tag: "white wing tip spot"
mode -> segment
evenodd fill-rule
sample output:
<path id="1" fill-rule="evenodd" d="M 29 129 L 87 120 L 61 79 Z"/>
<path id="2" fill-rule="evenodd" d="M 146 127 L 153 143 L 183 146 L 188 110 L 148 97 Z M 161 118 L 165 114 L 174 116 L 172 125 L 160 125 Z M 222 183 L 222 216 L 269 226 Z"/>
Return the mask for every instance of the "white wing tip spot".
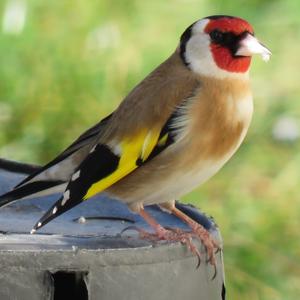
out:
<path id="1" fill-rule="evenodd" d="M 32 229 L 30 232 L 30 234 L 34 234 L 36 231 L 36 229 Z"/>
<path id="2" fill-rule="evenodd" d="M 56 214 L 57 210 L 58 210 L 56 206 L 53 208 L 52 214 L 53 212 L 53 215 Z"/>
<path id="3" fill-rule="evenodd" d="M 42 223 L 40 222 L 38 222 L 37 227 L 41 227 L 42 225 Z"/>
<path id="4" fill-rule="evenodd" d="M 97 144 L 94 146 L 93 146 L 89 152 L 90 153 L 94 152 L 96 148 Z"/>
<path id="5" fill-rule="evenodd" d="M 120 156 L 121 156 L 122 152 L 122 149 L 120 144 L 116 144 L 112 149 L 112 151 L 115 155 Z"/>
<path id="6" fill-rule="evenodd" d="M 72 181 L 73 181 L 77 180 L 80 176 L 80 170 L 79 170 L 73 174 L 71 180 Z"/>
<path id="7" fill-rule="evenodd" d="M 65 203 L 69 200 L 70 196 L 70 191 L 68 190 L 66 190 L 63 195 L 63 200 L 62 198 L 61 204 L 62 206 L 66 204 Z"/>

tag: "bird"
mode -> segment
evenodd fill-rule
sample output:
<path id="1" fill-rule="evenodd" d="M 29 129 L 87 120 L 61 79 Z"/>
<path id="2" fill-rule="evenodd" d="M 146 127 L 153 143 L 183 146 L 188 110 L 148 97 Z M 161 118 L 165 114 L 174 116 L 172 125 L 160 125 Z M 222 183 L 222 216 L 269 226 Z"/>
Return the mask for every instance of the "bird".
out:
<path id="1" fill-rule="evenodd" d="M 272 52 L 255 37 L 253 27 L 245 20 L 239 17 L 220 15 L 213 15 L 197 20 L 184 31 L 174 52 L 129 92 L 116 109 L 108 116 L 82 134 L 66 149 L 43 167 L 23 180 L 10 191 L 0 197 L 0 207 L 18 200 L 59 192 L 58 199 L 31 229 L 32 234 L 55 218 L 79 204 L 102 192 L 126 204 L 134 212 L 139 214 L 153 229 L 154 234 L 140 230 L 140 234 L 145 238 L 155 237 L 160 240 L 177 241 L 187 245 L 190 250 L 198 256 L 201 255 L 192 240 L 195 236 L 204 243 L 210 264 L 216 266 L 215 251 L 219 246 L 206 229 L 175 207 L 175 200 L 201 185 L 219 171 L 238 149 L 245 137 L 251 121 L 253 109 L 253 102 L 249 76 L 249 72 L 252 56 L 259 53 L 265 61 L 269 59 Z M 187 232 L 179 229 L 163 228 L 143 207 L 156 203 L 163 209 L 176 216 L 189 225 L 191 231 Z"/>

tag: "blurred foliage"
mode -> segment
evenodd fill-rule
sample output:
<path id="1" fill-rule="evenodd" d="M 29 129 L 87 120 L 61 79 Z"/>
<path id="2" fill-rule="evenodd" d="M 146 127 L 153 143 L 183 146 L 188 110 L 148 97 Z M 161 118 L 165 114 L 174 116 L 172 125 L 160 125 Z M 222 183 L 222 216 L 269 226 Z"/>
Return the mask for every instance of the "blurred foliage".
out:
<path id="1" fill-rule="evenodd" d="M 252 68 L 252 82 L 255 99 L 255 113 L 250 131 L 243 146 L 226 167 L 209 182 L 185 197 L 185 201 L 194 203 L 215 217 L 223 232 L 228 299 L 259 300 L 298 299 L 300 294 L 300 201 L 299 197 L 300 163 L 299 141 L 287 144 L 273 141 L 271 133 L 274 122 L 283 115 L 300 119 L 299 103 L 300 89 L 299 83 L 300 23 L 299 0 L 257 0 L 253 1 L 183 0 L 149 1 L 127 0 L 76 0 L 39 1 L 35 0 L 2 0 L 0 4 L 2 27 L 0 35 L 0 156 L 30 162 L 42 163 L 52 158 L 83 131 L 113 110 L 132 87 L 173 51 L 183 30 L 194 21 L 206 15 L 219 14 L 237 15 L 245 18 L 253 24 L 257 34 L 274 53 L 268 65 L 255 57 Z"/>

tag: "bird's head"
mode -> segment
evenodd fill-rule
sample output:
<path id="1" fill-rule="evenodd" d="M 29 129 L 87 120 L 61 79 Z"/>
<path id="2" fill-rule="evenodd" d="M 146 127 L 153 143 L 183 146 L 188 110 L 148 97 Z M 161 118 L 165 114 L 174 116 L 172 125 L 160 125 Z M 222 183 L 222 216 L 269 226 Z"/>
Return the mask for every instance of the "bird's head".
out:
<path id="1" fill-rule="evenodd" d="M 179 49 L 180 55 L 184 63 L 193 71 L 202 75 L 220 78 L 248 76 L 248 72 L 250 65 L 252 54 L 260 54 L 264 60 L 268 60 L 271 53 L 268 49 L 255 38 L 252 26 L 246 21 L 238 17 L 224 16 L 219 15 L 207 17 L 196 22 L 189 26 L 181 36 Z"/>

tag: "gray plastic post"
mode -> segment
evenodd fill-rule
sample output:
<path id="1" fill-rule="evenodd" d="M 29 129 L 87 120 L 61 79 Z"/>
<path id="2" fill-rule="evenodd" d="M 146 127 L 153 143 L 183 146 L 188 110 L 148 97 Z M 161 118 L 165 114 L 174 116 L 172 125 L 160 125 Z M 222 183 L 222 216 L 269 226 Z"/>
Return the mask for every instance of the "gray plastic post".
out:
<path id="1" fill-rule="evenodd" d="M 179 243 L 168 243 L 164 242 L 154 243 L 139 239 L 135 231 L 127 231 L 121 237 L 119 233 L 127 226 L 133 225 L 150 230 L 140 217 L 131 213 L 126 206 L 114 200 L 101 196 L 80 205 L 49 223 L 38 234 L 30 235 L 29 231 L 36 221 L 58 196 L 20 201 L 0 209 L 0 300 L 13 299 L 22 300 L 49 299 L 136 300 L 183 300 L 221 300 L 225 299 L 224 277 L 222 253 L 217 253 L 217 277 L 212 280 L 214 270 L 206 261 L 205 251 L 200 242 L 195 241 L 203 254 L 201 266 L 196 270 L 197 258 Z M 25 176 L 16 169 L 10 170 L 0 162 L 0 193 L 7 191 Z M 220 234 L 213 221 L 198 211 L 186 205 L 178 204 L 179 209 L 185 210 L 192 217 L 207 226 L 216 239 L 221 242 Z M 155 206 L 147 210 L 164 226 L 176 227 L 187 229 L 186 225 L 173 216 L 165 213 Z M 66 298 L 61 298 L 61 285 Z"/>

